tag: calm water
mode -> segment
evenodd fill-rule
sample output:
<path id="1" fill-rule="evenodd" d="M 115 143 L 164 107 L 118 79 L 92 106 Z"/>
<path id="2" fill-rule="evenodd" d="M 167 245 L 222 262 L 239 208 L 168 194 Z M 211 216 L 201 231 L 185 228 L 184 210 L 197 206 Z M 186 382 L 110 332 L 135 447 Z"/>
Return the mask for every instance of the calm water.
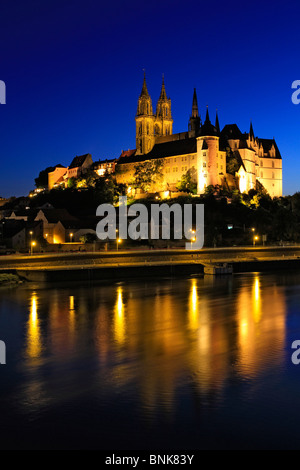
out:
<path id="1" fill-rule="evenodd" d="M 259 275 L 253 274 L 219 278 L 195 278 L 122 283 L 112 285 L 40 287 L 31 285 L 0 290 L 0 339 L 7 343 L 7 366 L 0 366 L 0 448 L 61 449 L 151 449 L 256 448 L 299 448 L 298 427 L 300 420 L 300 367 L 291 363 L 291 343 L 300 337 L 300 274 Z"/>

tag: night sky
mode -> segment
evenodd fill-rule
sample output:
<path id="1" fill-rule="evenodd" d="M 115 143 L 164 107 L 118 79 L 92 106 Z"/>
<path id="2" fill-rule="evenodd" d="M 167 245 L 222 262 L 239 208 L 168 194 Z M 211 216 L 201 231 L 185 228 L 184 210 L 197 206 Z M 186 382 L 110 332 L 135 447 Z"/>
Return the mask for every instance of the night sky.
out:
<path id="1" fill-rule="evenodd" d="M 27 195 L 34 186 L 34 179 L 42 169 L 60 163 L 67 166 L 75 155 L 91 153 L 94 160 L 118 157 L 123 149 L 135 148 L 135 115 L 145 67 L 148 87 L 155 109 L 160 90 L 162 73 L 165 73 L 166 92 L 172 99 L 173 133 L 187 130 L 192 103 L 193 87 L 197 89 L 198 101 L 202 118 L 207 104 L 213 120 L 217 107 L 221 126 L 230 123 L 237 123 L 243 133 L 248 130 L 252 118 L 255 135 L 265 138 L 275 137 L 283 158 L 284 195 L 300 191 L 300 105 L 291 104 L 292 82 L 300 78 L 299 62 L 300 50 L 300 0 L 280 2 L 256 0 L 249 2 L 235 1 L 167 0 L 135 1 L 57 0 L 47 1 L 2 0 L 0 8 L 0 79 L 5 81 L 7 89 L 7 105 L 0 105 L 0 156 L 1 160 L 0 183 L 0 197 Z"/>

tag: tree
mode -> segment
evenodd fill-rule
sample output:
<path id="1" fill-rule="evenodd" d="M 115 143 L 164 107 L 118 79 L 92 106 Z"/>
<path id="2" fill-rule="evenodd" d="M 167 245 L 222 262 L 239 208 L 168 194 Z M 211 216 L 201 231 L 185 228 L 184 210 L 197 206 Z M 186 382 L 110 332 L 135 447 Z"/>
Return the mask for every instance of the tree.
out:
<path id="1" fill-rule="evenodd" d="M 35 186 L 38 188 L 44 188 L 48 186 L 48 173 L 49 173 L 55 170 L 56 167 L 47 167 L 47 168 L 41 171 L 40 172 L 38 177 L 36 178 L 35 179 Z"/>
<path id="2" fill-rule="evenodd" d="M 163 178 L 163 167 L 164 163 L 162 159 L 158 159 L 156 160 L 146 161 L 135 166 L 134 181 L 132 185 L 136 188 L 140 189 L 144 192 L 148 192 L 153 184 L 162 180 Z"/>
<path id="3" fill-rule="evenodd" d="M 197 192 L 197 173 L 196 169 L 192 166 L 183 176 L 182 174 L 181 180 L 177 187 L 179 190 L 184 192 L 196 194 Z"/>
<path id="4" fill-rule="evenodd" d="M 238 171 L 240 167 L 240 165 L 237 159 L 237 158 L 230 148 L 227 148 L 226 151 L 226 172 L 234 176 Z"/>
<path id="5" fill-rule="evenodd" d="M 94 188 L 99 177 L 95 172 L 94 170 L 89 169 L 88 171 L 81 176 L 80 177 L 76 179 L 76 188 Z"/>

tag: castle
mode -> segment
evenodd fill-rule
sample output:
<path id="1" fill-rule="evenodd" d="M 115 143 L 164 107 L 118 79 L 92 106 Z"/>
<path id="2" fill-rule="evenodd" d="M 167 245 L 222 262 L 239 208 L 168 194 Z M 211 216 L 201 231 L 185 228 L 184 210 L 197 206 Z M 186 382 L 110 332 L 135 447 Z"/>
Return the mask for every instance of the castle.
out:
<path id="1" fill-rule="evenodd" d="M 164 78 L 155 113 L 153 111 L 152 101 L 147 88 L 145 74 L 143 84 L 138 101 L 136 120 L 136 149 L 123 151 L 118 159 L 94 162 L 90 154 L 75 157 L 68 168 L 58 164 L 48 176 L 48 189 L 61 185 L 67 186 L 70 178 L 77 178 L 91 169 L 101 177 L 107 172 L 115 174 L 117 182 L 128 185 L 128 194 L 134 197 L 142 197 L 141 190 L 134 187 L 136 167 L 141 163 L 160 160 L 162 164 L 162 177 L 151 184 L 150 193 L 160 193 L 165 197 L 178 193 L 182 177 L 189 173 L 197 189 L 197 194 L 203 194 L 207 187 L 219 185 L 228 189 L 239 189 L 242 194 L 258 187 L 257 182 L 261 183 L 272 197 L 282 197 L 282 158 L 274 139 L 265 139 L 256 137 L 251 122 L 249 133 L 242 133 L 236 124 L 227 124 L 221 131 L 217 113 L 214 126 L 211 122 L 207 108 L 205 122 L 202 122 L 198 108 L 196 90 L 194 90 L 191 115 L 188 124 L 188 131 L 174 134 L 171 107 L 171 99 L 167 97 Z"/>
<path id="2" fill-rule="evenodd" d="M 182 176 L 189 170 L 193 170 L 193 174 L 197 184 L 197 193 L 202 194 L 209 185 L 220 185 L 230 188 L 236 187 L 243 193 L 256 188 L 258 180 L 273 198 L 282 196 L 282 158 L 276 143 L 274 139 L 266 139 L 255 137 L 251 122 L 249 133 L 242 133 L 236 124 L 227 124 L 221 131 L 217 113 L 215 123 L 211 123 L 208 110 L 202 123 L 198 108 L 196 89 L 193 96 L 192 110 L 188 125 L 188 131 L 180 133 L 173 134 L 173 122 L 171 110 L 171 100 L 167 96 L 163 77 L 161 90 L 155 113 L 153 111 L 152 101 L 147 88 L 145 74 L 142 89 L 138 102 L 136 118 L 136 149 L 123 152 L 117 162 L 118 170 L 116 174 L 118 182 L 130 185 L 134 178 L 135 168 L 139 163 L 159 159 L 163 161 L 163 178 L 152 186 L 152 192 L 169 192 L 176 191 Z M 229 158 L 234 159 L 235 165 L 234 172 L 227 173 L 226 167 Z"/>

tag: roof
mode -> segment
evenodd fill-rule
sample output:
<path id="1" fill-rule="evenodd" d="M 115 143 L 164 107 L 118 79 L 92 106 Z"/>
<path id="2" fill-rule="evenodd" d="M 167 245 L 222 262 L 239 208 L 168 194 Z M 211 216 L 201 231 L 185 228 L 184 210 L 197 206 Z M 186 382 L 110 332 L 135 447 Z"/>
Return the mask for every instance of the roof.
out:
<path id="1" fill-rule="evenodd" d="M 261 143 L 265 152 L 269 152 L 273 145 L 274 145 L 275 149 L 275 158 L 282 159 L 281 155 L 276 143 L 275 139 L 266 139 L 258 138 L 258 141 L 260 145 Z"/>
<path id="2" fill-rule="evenodd" d="M 189 138 L 180 140 L 172 141 L 155 144 L 153 148 L 149 153 L 142 155 L 136 155 L 135 153 L 130 156 L 124 156 L 122 154 L 117 164 L 136 163 L 141 162 L 149 160 L 169 157 L 188 154 L 195 153 L 197 152 L 197 143 L 196 138 Z"/>
<path id="3" fill-rule="evenodd" d="M 9 220 L 5 219 L 7 220 L 2 221 L 3 233 L 3 238 L 11 238 L 25 229 L 26 225 L 25 221 L 23 220 Z"/>
<path id="4" fill-rule="evenodd" d="M 237 161 L 239 165 L 239 170 L 240 168 L 241 166 L 245 171 L 246 172 L 247 172 L 246 168 L 240 154 L 238 150 L 234 150 L 236 151 L 233 151 L 233 154 Z"/>
<path id="5" fill-rule="evenodd" d="M 85 155 L 77 156 L 72 160 L 70 167 L 69 165 L 69 169 L 81 167 L 84 163 L 87 157 L 92 155 L 88 154 L 83 154 Z"/>
<path id="6" fill-rule="evenodd" d="M 125 157 L 129 157 L 133 156 L 136 152 L 136 149 L 131 149 L 133 150 L 126 150 L 128 151 L 122 150 L 121 156 L 120 154 L 120 158 L 123 157 L 121 158 Z"/>
<path id="7" fill-rule="evenodd" d="M 240 130 L 236 124 L 226 124 L 221 132 L 221 136 L 223 136 L 229 140 L 230 139 L 242 139 L 243 135 Z"/>
<path id="8" fill-rule="evenodd" d="M 219 133 L 217 129 L 211 122 L 209 116 L 208 107 L 206 113 L 206 118 L 204 123 L 200 128 L 200 130 L 198 134 L 200 136 L 219 136 Z"/>
<path id="9" fill-rule="evenodd" d="M 65 209 L 41 209 L 44 215 L 48 222 L 49 223 L 57 223 L 58 221 L 63 222 L 63 221 L 74 222 L 78 220 L 78 219 L 74 217 Z"/>

